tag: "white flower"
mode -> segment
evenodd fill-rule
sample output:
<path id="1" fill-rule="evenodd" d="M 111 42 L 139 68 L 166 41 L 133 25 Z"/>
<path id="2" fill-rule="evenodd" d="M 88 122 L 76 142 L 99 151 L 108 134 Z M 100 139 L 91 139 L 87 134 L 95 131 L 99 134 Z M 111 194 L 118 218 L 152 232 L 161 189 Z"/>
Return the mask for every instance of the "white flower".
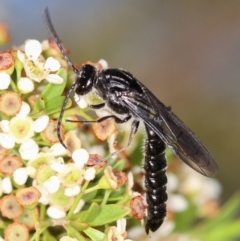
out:
<path id="1" fill-rule="evenodd" d="M 18 80 L 17 85 L 17 86 L 20 92 L 24 94 L 26 94 L 32 92 L 34 89 L 34 84 L 32 80 L 30 78 L 26 77 L 22 77 Z"/>
<path id="2" fill-rule="evenodd" d="M 195 203 L 198 205 L 202 205 L 204 203 L 208 200 L 215 199 L 217 199 L 221 193 L 221 186 L 217 180 L 206 177 L 194 172 L 186 167 L 186 171 L 188 171 L 186 179 L 182 183 L 180 187 L 180 191 L 188 196 L 189 194 L 193 195 Z"/>
<path id="3" fill-rule="evenodd" d="M 30 139 L 34 134 L 33 127 L 32 129 L 33 119 L 28 116 L 22 117 L 16 116 L 11 119 L 9 125 L 10 129 L 10 133 L 11 135 L 14 139 L 16 143 L 22 143 Z M 27 108 L 26 105 L 23 106 L 26 106 L 22 108 Z M 23 111 L 24 113 L 24 110 Z"/>
<path id="4" fill-rule="evenodd" d="M 15 143 L 14 139 L 11 135 L 4 133 L 0 133 L 0 145 L 4 148 L 8 149 L 12 149 L 15 145 Z"/>
<path id="5" fill-rule="evenodd" d="M 55 176 L 51 176 L 48 180 L 43 183 L 43 185 L 47 190 L 50 193 L 54 193 L 59 189 L 60 185 L 60 181 L 59 177 Z"/>
<path id="6" fill-rule="evenodd" d="M 80 168 L 84 167 L 84 166 L 87 162 L 89 158 L 89 154 L 85 149 L 81 148 L 80 148 L 76 150 L 72 153 L 72 158 L 76 166 Z"/>
<path id="7" fill-rule="evenodd" d="M 4 72 L 1 72 L 0 75 L 0 88 L 1 90 L 8 89 L 9 86 L 11 81 L 10 75 Z"/>
<path id="8" fill-rule="evenodd" d="M 81 199 L 78 204 L 73 213 L 75 214 L 79 212 L 80 212 L 80 211 L 83 207 L 85 205 L 85 201 L 82 199 Z"/>
<path id="9" fill-rule="evenodd" d="M 45 115 L 42 115 L 33 122 L 33 130 L 37 133 L 41 133 L 47 126 L 49 122 L 49 116 Z"/>
<path id="10" fill-rule="evenodd" d="M 45 63 L 45 61 L 42 55 L 41 57 L 42 48 L 41 44 L 39 41 L 35 40 L 27 40 L 25 46 L 25 53 L 19 50 L 17 53 L 17 55 L 20 60 L 23 64 L 27 77 L 37 82 L 40 82 L 44 79 L 48 80 L 51 83 L 57 84 L 61 84 L 63 82 L 63 78 L 56 74 L 50 74 L 50 72 L 54 71 L 54 72 L 61 68 L 60 63 L 56 60 L 52 58 L 49 58 Z"/>
<path id="11" fill-rule="evenodd" d="M 28 103 L 27 103 L 23 101 L 22 102 L 21 108 L 18 114 L 15 115 L 18 117 L 25 117 L 30 113 L 31 109 Z"/>
<path id="12" fill-rule="evenodd" d="M 66 216 L 66 212 L 62 209 L 58 208 L 54 206 L 49 206 L 51 207 L 48 207 L 47 211 L 47 215 L 51 218 L 56 219 L 60 219 L 65 217 Z"/>
<path id="13" fill-rule="evenodd" d="M 19 185 L 24 185 L 26 182 L 28 177 L 27 170 L 25 167 L 21 167 L 21 168 L 16 169 L 13 174 L 13 179 L 15 182 L 16 183 Z"/>
<path id="14" fill-rule="evenodd" d="M 64 194 L 69 197 L 74 196 L 75 196 L 80 193 L 80 191 L 81 189 L 79 185 L 73 185 L 75 186 L 65 188 Z"/>
<path id="15" fill-rule="evenodd" d="M 12 185 L 11 181 L 9 177 L 6 177 L 2 179 L 2 191 L 3 193 L 10 194 L 12 191 Z"/>
<path id="16" fill-rule="evenodd" d="M 88 181 L 90 181 L 94 179 L 96 174 L 96 169 L 92 167 L 88 168 L 84 173 L 84 179 Z"/>
<path id="17" fill-rule="evenodd" d="M 37 144 L 33 139 L 29 139 L 29 140 L 25 142 L 20 145 L 19 152 L 22 158 L 22 159 L 26 160 L 30 160 L 36 158 L 38 154 L 39 150 L 39 146 Z"/>

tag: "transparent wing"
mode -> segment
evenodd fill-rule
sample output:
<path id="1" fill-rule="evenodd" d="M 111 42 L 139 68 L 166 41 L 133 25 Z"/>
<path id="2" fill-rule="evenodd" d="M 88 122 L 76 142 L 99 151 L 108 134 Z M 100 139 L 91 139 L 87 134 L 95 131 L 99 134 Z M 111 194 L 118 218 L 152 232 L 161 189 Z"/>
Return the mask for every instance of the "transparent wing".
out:
<path id="1" fill-rule="evenodd" d="M 214 176 L 218 169 L 218 167 L 209 151 L 206 148 L 201 142 L 194 134 L 177 116 L 173 114 L 171 110 L 158 100 L 146 87 L 142 85 L 144 95 L 140 95 L 140 94 L 133 91 L 131 92 L 126 92 L 121 96 L 120 101 L 131 110 L 131 112 L 144 121 L 145 124 L 154 131 L 177 156 L 188 165 L 195 170 L 203 175 L 210 177 Z"/>

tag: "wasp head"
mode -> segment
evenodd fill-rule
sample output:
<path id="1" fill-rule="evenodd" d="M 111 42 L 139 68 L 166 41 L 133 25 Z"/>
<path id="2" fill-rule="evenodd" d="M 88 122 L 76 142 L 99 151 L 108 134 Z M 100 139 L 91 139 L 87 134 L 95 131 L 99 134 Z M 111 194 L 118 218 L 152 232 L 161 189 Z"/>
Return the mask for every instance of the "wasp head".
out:
<path id="1" fill-rule="evenodd" d="M 83 66 L 81 70 L 80 70 L 75 83 L 76 83 L 75 93 L 78 95 L 84 95 L 88 93 L 92 90 L 93 86 L 93 85 L 97 71 L 95 67 L 91 65 L 87 64 Z"/>

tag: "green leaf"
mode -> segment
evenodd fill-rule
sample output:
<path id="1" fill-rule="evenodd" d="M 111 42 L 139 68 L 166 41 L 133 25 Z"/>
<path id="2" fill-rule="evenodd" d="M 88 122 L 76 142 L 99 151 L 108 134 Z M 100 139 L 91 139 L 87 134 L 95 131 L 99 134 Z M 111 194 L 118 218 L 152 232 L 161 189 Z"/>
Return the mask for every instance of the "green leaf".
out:
<path id="1" fill-rule="evenodd" d="M 122 160 L 118 161 L 118 162 L 114 164 L 113 169 L 118 171 L 122 171 L 124 168 L 126 162 L 123 160 Z"/>
<path id="2" fill-rule="evenodd" d="M 191 226 L 194 221 L 195 221 L 196 217 L 196 211 L 197 207 L 193 204 L 189 203 L 189 207 L 184 211 L 183 212 L 175 213 L 175 218 L 174 216 L 175 222 L 175 227 L 174 231 L 177 232 L 182 232 L 188 230 Z"/>
<path id="3" fill-rule="evenodd" d="M 98 230 L 94 229 L 90 227 L 86 230 L 84 230 L 84 233 L 89 236 L 92 241 L 100 241 L 104 239 L 106 235 L 102 232 L 101 232 Z"/>
<path id="4" fill-rule="evenodd" d="M 63 103 L 65 99 L 65 97 L 63 96 L 57 96 L 50 100 L 45 104 L 45 113 L 48 115 L 50 115 L 57 112 L 60 112 L 62 108 Z M 72 103 L 71 99 L 68 99 L 68 101 L 66 107 L 67 108 L 69 108 L 70 107 Z"/>
<path id="5" fill-rule="evenodd" d="M 32 107 L 31 116 L 32 117 L 37 117 L 43 114 L 43 112 L 45 108 L 45 103 L 43 99 L 42 99 L 40 95 L 38 99 L 37 98 L 36 104 Z"/>
<path id="6" fill-rule="evenodd" d="M 85 230 L 89 228 L 89 225 L 87 223 L 83 223 L 76 220 L 72 221 L 70 221 L 70 225 L 76 229 L 76 230 L 81 231 Z"/>
<path id="7" fill-rule="evenodd" d="M 114 204 L 110 204 L 108 205 L 100 206 L 99 212 L 95 219 L 93 221 L 89 222 L 89 225 L 94 226 L 98 226 L 107 224 L 117 220 L 128 215 L 131 211 L 129 207 L 121 205 Z"/>
<path id="8" fill-rule="evenodd" d="M 99 213 L 100 207 L 96 202 L 93 202 L 90 207 L 89 207 L 87 211 L 84 211 L 80 213 L 79 217 L 79 221 L 88 223 L 95 219 L 96 217 Z"/>
<path id="9" fill-rule="evenodd" d="M 205 230 L 203 231 L 206 232 L 210 231 L 214 229 L 220 225 L 223 225 L 229 221 L 233 219 L 233 217 L 235 217 L 239 211 L 240 195 L 239 193 L 236 193 L 221 209 L 221 211 L 218 217 L 216 217 L 213 219 L 201 223 L 201 230 Z"/>
<path id="10" fill-rule="evenodd" d="M 56 84 L 48 83 L 48 84 L 41 94 L 41 97 L 47 102 L 53 99 L 53 98 L 61 96 L 65 88 L 67 80 L 67 71 L 64 69 L 60 69 L 57 74 L 61 77 L 64 79 L 62 80 L 64 80 L 62 84 Z"/>
<path id="11" fill-rule="evenodd" d="M 219 226 L 216 226 L 215 228 L 204 235 L 204 240 L 209 241 L 226 241 L 236 240 L 237 236 L 239 239 L 240 235 L 240 220 L 238 219 L 224 224 Z"/>

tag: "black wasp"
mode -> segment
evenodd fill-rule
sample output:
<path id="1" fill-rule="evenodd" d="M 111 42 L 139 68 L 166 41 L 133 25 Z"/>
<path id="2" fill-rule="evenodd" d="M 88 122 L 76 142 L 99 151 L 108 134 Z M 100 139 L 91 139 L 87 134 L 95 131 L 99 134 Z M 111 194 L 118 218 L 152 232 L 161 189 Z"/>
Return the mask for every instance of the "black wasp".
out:
<path id="1" fill-rule="evenodd" d="M 124 123 L 132 119 L 132 126 L 128 144 L 124 149 L 131 144 L 134 134 L 137 132 L 140 121 L 145 125 L 147 136 L 145 147 L 145 160 L 144 164 L 145 176 L 146 197 L 148 206 L 147 210 L 148 215 L 145 228 L 147 233 L 156 231 L 161 225 L 166 215 L 166 203 L 167 199 L 166 184 L 167 184 L 165 151 L 166 145 L 184 162 L 196 171 L 205 176 L 212 177 L 218 169 L 217 165 L 212 156 L 206 148 L 193 133 L 172 111 L 161 102 L 140 82 L 130 73 L 121 69 L 114 69 L 112 68 L 100 70 L 91 65 L 85 63 L 79 71 L 75 68 L 67 55 L 51 22 L 48 10 L 47 8 L 44 13 L 44 18 L 48 29 L 52 37 L 58 46 L 68 64 L 77 75 L 74 83 L 66 96 L 58 121 L 58 126 L 57 131 L 60 142 L 65 146 L 61 138 L 60 131 L 60 126 L 67 101 L 73 89 L 77 95 L 84 95 L 93 90 L 103 99 L 104 103 L 90 106 L 94 109 L 99 109 L 106 106 L 113 111 L 113 114 L 99 119 L 98 123 L 112 117 L 116 123 Z M 117 116 L 125 116 L 121 119 Z"/>

